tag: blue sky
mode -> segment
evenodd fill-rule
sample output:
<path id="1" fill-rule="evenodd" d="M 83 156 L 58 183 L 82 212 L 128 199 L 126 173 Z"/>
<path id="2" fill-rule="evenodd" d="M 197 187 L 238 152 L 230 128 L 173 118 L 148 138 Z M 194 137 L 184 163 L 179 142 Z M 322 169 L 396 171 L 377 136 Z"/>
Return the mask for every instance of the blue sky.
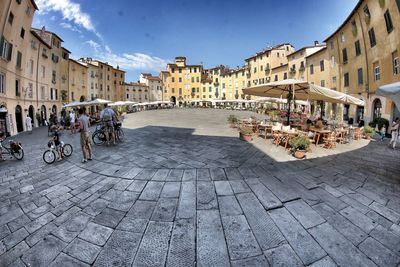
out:
<path id="1" fill-rule="evenodd" d="M 317 0 L 288 0 L 284 1 L 268 0 L 232 0 L 228 1 L 216 0 L 143 0 L 36 0 L 40 10 L 35 14 L 34 27 L 41 27 L 45 25 L 48 30 L 56 32 L 64 41 L 64 46 L 71 51 L 73 58 L 92 57 L 109 62 L 114 65 L 119 64 L 121 68 L 127 71 L 126 81 L 136 81 L 141 72 L 151 72 L 155 75 L 177 56 L 186 56 L 189 64 L 203 63 L 206 68 L 222 64 L 234 67 L 243 65 L 244 59 L 267 46 L 289 41 L 297 48 L 312 44 L 314 40 L 322 41 L 327 37 L 344 21 L 356 4 L 358 0 L 337 0 L 333 1 Z"/>

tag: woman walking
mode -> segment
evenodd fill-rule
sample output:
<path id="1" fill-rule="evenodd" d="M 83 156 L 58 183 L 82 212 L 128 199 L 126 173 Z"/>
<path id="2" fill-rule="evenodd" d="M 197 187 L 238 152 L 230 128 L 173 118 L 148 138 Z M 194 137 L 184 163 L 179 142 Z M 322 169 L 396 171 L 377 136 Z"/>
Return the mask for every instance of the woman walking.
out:
<path id="1" fill-rule="evenodd" d="M 399 136 L 399 132 L 400 122 L 399 118 L 396 118 L 393 122 L 391 126 L 391 136 L 392 136 L 391 140 L 389 144 L 389 147 L 392 147 L 394 150 Z"/>
<path id="2" fill-rule="evenodd" d="M 26 121 L 25 119 L 26 129 L 29 133 L 30 134 L 32 134 L 32 121 L 31 117 L 27 114 Z"/>

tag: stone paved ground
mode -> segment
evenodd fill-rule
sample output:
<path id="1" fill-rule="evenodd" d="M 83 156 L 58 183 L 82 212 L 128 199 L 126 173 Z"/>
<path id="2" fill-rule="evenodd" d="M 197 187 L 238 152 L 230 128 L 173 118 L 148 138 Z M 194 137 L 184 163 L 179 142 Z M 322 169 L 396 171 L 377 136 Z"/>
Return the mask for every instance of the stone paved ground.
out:
<path id="1" fill-rule="evenodd" d="M 269 140 L 257 139 L 252 144 L 238 140 L 237 133 L 226 125 L 225 118 L 230 112 L 219 110 L 164 110 L 130 114 L 125 124 L 126 141 L 115 147 L 95 147 L 95 160 L 86 164 L 80 163 L 80 150 L 77 145 L 78 137 L 65 133 L 62 138 L 73 144 L 76 151 L 69 160 L 50 165 L 44 164 L 41 157 L 46 145 L 45 129 L 39 129 L 31 135 L 23 134 L 17 137 L 25 145 L 26 157 L 21 163 L 11 160 L 0 163 L 0 266 L 270 266 L 400 266 L 400 152 L 387 149 L 386 143 L 376 142 L 349 145 L 357 149 L 340 154 L 298 161 L 278 161 L 264 151 L 262 146 L 271 146 Z M 284 154 L 284 150 L 280 148 L 271 152 Z M 242 117 L 250 113 L 238 112 Z"/>

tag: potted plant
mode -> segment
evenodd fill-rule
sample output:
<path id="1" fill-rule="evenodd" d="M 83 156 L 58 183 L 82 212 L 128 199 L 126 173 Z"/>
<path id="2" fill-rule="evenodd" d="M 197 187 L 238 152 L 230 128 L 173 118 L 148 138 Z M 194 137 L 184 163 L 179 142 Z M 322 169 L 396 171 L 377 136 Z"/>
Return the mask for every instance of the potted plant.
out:
<path id="1" fill-rule="evenodd" d="M 240 139 L 245 141 L 250 142 L 252 139 L 253 130 L 251 128 L 247 127 L 243 127 L 241 128 L 240 129 L 240 133 L 239 131 L 240 136 L 239 134 Z"/>
<path id="2" fill-rule="evenodd" d="M 227 120 L 230 125 L 231 128 L 235 128 L 238 121 L 238 118 L 234 115 L 232 114 L 228 116 Z"/>
<path id="3" fill-rule="evenodd" d="M 309 149 L 310 145 L 310 141 L 308 137 L 304 135 L 298 135 L 290 140 L 289 143 L 292 148 L 294 151 L 294 155 L 297 159 L 301 159 L 304 158 L 306 151 Z"/>
<path id="4" fill-rule="evenodd" d="M 371 139 L 374 134 L 375 133 L 374 128 L 370 127 L 371 126 L 366 126 L 364 129 L 364 135 L 366 139 Z"/>

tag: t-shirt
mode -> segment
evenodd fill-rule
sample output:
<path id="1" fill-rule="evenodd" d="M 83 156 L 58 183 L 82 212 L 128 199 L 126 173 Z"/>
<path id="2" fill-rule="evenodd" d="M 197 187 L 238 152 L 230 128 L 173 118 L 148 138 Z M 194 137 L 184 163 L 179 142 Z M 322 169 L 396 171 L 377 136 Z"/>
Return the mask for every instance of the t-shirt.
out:
<path id="1" fill-rule="evenodd" d="M 74 113 L 70 113 L 70 120 L 71 122 L 75 122 L 75 114 Z"/>
<path id="2" fill-rule="evenodd" d="M 60 140 L 58 132 L 56 132 L 58 131 L 54 132 L 54 143 L 56 146 L 60 145 Z"/>
<path id="3" fill-rule="evenodd" d="M 114 110 L 108 107 L 106 108 L 102 111 L 100 115 L 100 119 L 105 120 L 112 120 L 114 118 L 115 114 Z M 107 118 L 108 117 L 110 118 Z"/>
<path id="4" fill-rule="evenodd" d="M 82 132 L 88 132 L 89 130 L 89 118 L 85 115 L 84 114 L 80 116 L 78 120 L 79 123 L 82 124 Z"/>

